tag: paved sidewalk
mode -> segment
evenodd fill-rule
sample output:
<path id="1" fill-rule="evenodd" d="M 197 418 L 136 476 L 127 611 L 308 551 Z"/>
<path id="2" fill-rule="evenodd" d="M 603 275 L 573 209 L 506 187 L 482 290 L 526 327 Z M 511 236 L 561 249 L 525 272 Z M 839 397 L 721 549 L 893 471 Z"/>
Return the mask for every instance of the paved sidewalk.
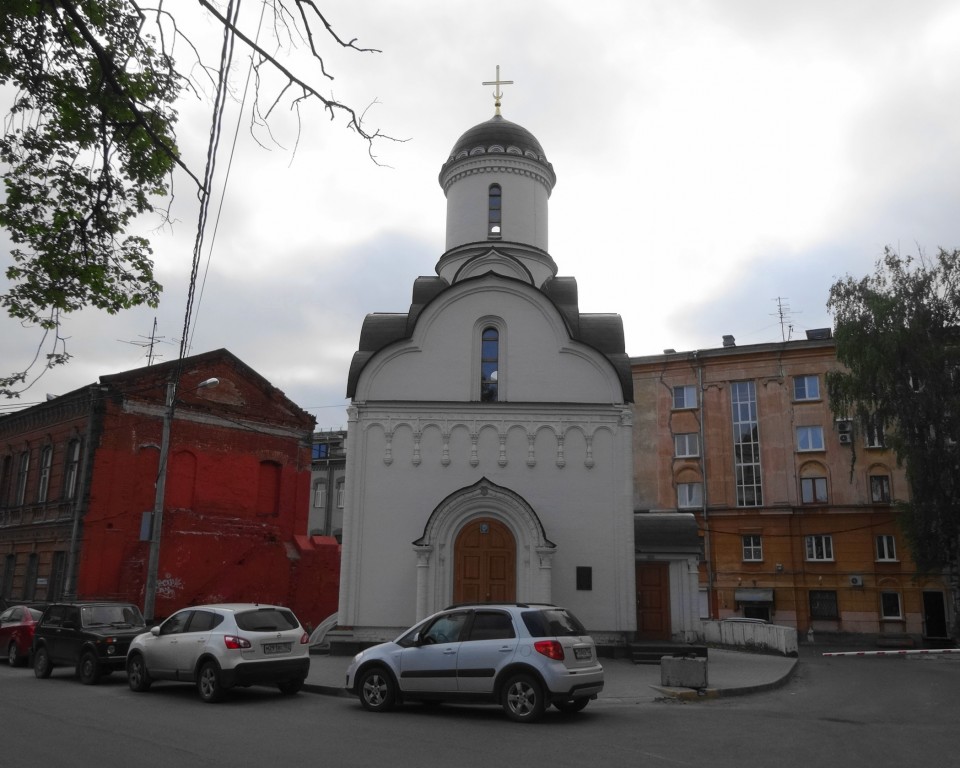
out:
<path id="1" fill-rule="evenodd" d="M 601 659 L 605 673 L 605 686 L 599 697 L 600 701 L 612 703 L 631 703 L 650 702 L 665 698 L 688 700 L 745 694 L 777 688 L 788 681 L 799 660 L 780 656 L 710 648 L 707 669 L 707 688 L 700 691 L 688 688 L 670 688 L 661 686 L 661 667 L 656 664 L 636 664 L 626 659 Z M 313 653 L 311 657 L 311 666 L 304 690 L 327 695 L 348 695 L 344 689 L 345 673 L 352 657 Z"/>

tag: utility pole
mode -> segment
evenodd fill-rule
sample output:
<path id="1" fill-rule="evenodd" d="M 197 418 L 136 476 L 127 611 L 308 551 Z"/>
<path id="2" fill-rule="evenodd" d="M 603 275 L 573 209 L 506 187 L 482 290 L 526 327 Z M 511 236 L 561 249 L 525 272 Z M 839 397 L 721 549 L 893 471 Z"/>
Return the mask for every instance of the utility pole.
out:
<path id="1" fill-rule="evenodd" d="M 154 506 L 151 521 L 151 532 L 143 615 L 148 620 L 154 619 L 157 586 L 163 511 L 171 426 L 173 417 L 176 389 L 176 382 L 172 380 L 167 383 L 165 407 L 164 411 Z"/>

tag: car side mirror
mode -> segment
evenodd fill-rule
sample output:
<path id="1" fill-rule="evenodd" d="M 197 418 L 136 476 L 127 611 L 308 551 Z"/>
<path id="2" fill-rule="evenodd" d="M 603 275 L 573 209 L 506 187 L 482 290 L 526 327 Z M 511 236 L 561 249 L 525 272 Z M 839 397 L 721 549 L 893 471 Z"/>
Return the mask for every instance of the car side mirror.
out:
<path id="1" fill-rule="evenodd" d="M 159 626 L 155 626 L 150 629 L 150 633 L 154 636 L 159 636 L 160 634 L 160 628 Z"/>

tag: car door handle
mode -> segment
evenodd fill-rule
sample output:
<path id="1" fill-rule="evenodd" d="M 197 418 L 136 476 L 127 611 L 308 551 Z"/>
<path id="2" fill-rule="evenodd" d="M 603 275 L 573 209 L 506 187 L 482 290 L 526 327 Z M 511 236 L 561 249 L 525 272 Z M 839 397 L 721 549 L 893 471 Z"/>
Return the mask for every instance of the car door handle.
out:
<path id="1" fill-rule="evenodd" d="M 444 655 L 452 655 L 456 653 L 456 649 L 452 648 L 448 648 L 443 651 Z"/>
<path id="2" fill-rule="evenodd" d="M 513 649 L 509 646 L 505 646 L 498 649 L 502 653 L 507 653 L 512 651 Z"/>

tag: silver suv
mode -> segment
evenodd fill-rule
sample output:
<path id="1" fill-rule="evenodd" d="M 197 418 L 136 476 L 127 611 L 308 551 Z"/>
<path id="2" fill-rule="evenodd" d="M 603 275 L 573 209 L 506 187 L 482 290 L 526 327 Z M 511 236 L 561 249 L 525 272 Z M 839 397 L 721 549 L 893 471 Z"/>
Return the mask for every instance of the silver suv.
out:
<path id="1" fill-rule="evenodd" d="M 309 637 L 291 610 L 280 606 L 253 604 L 220 604 L 195 606 L 175 613 L 160 625 L 134 639 L 127 653 L 126 664 L 129 687 L 136 692 L 146 692 L 154 680 L 169 680 L 195 683 L 201 699 L 209 703 L 221 699 L 225 690 L 238 685 L 276 685 L 283 694 L 295 694 L 301 689 L 309 670 Z"/>
<path id="2" fill-rule="evenodd" d="M 520 723 L 538 720 L 550 703 L 564 713 L 580 712 L 603 688 L 603 669 L 597 658 L 594 642 L 582 625 L 568 610 L 551 605 L 518 603 L 514 604 L 476 604 L 452 606 L 423 620 L 391 642 L 379 644 L 355 655 L 347 671 L 346 688 L 358 696 L 363 707 L 374 712 L 385 711 L 406 700 L 500 703 L 507 716 Z"/>

